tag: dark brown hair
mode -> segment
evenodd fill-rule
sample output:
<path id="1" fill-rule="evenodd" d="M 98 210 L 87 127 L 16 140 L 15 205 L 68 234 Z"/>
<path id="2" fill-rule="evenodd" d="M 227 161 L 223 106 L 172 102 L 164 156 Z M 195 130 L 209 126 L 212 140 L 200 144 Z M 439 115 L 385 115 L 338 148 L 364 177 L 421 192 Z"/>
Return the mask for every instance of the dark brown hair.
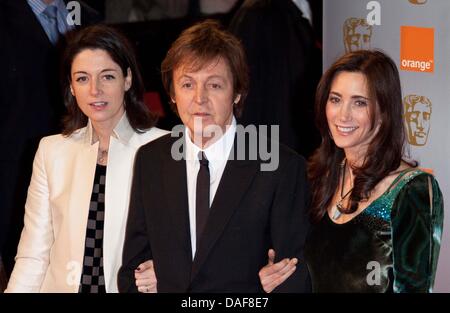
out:
<path id="1" fill-rule="evenodd" d="M 111 58 L 121 69 L 125 78 L 127 75 L 127 70 L 130 69 L 132 76 L 132 84 L 128 91 L 125 92 L 124 100 L 124 108 L 131 126 L 135 131 L 140 133 L 147 129 L 151 128 L 156 122 L 156 118 L 152 115 L 150 111 L 143 101 L 144 87 L 141 75 L 138 68 L 136 58 L 133 50 L 127 39 L 120 33 L 111 27 L 103 25 L 93 25 L 73 33 L 68 36 L 68 43 L 63 55 L 62 72 L 62 87 L 67 113 L 63 121 L 64 126 L 63 135 L 68 136 L 78 129 L 82 127 L 86 126 L 88 118 L 79 108 L 74 97 L 70 91 L 71 77 L 71 69 L 73 61 L 78 54 L 87 49 L 93 50 L 98 49 L 105 51 Z"/>
<path id="2" fill-rule="evenodd" d="M 161 65 L 162 80 L 165 90 L 172 99 L 174 95 L 173 82 L 173 72 L 180 66 L 187 66 L 194 71 L 198 70 L 205 66 L 209 62 L 222 58 L 226 61 L 230 69 L 233 79 L 233 86 L 234 96 L 241 95 L 239 102 L 234 105 L 234 114 L 239 117 L 243 108 L 243 104 L 248 92 L 249 79 L 248 68 L 244 50 L 239 40 L 227 31 L 223 30 L 218 22 L 211 20 L 207 20 L 185 29 L 172 45 Z M 172 109 L 177 112 L 175 104 L 171 102 Z"/>
<path id="3" fill-rule="evenodd" d="M 330 135 L 326 114 L 326 108 L 332 83 L 336 76 L 342 72 L 355 72 L 363 74 L 366 78 L 371 106 L 369 106 L 371 121 L 371 129 L 375 129 L 375 120 L 381 122 L 377 133 L 370 143 L 362 167 L 352 168 L 354 173 L 354 187 L 350 197 L 350 203 L 345 212 L 352 213 L 356 211 L 360 201 L 368 199 L 375 186 L 384 178 L 400 166 L 405 150 L 405 132 L 402 117 L 403 111 L 399 73 L 393 60 L 381 51 L 360 50 L 348 53 L 339 58 L 326 72 L 322 77 L 317 88 L 315 104 L 316 123 L 322 138 L 322 143 L 311 158 L 308 167 L 308 175 L 312 188 L 311 216 L 314 221 L 319 221 L 326 213 L 335 192 L 339 185 L 340 165 L 344 158 L 344 150 L 336 146 Z"/>

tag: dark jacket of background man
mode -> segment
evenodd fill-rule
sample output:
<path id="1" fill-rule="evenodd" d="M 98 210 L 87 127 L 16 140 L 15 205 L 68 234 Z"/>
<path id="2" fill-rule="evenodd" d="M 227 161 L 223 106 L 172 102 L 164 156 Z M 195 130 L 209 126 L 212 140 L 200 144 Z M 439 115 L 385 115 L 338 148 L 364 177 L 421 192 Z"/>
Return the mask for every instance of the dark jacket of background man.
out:
<path id="1" fill-rule="evenodd" d="M 232 19 L 229 30 L 241 40 L 246 50 L 250 73 L 250 88 L 240 122 L 245 125 L 280 125 L 280 141 L 307 158 L 320 143 L 320 137 L 314 125 L 313 108 L 313 101 L 315 89 L 321 75 L 321 53 L 314 31 L 309 22 L 303 15 L 301 10 L 290 0 L 246 0 Z M 309 1 L 312 12 L 314 26 L 320 25 L 322 19 L 316 16 L 318 1 Z"/>
<path id="2" fill-rule="evenodd" d="M 0 79 L 0 148 L 0 243 L 1 253 L 7 272 L 11 272 L 18 242 L 23 225 L 24 206 L 31 175 L 32 163 L 39 140 L 44 136 L 60 132 L 61 118 L 65 109 L 59 90 L 59 84 L 60 80 L 58 66 L 60 53 L 64 45 L 63 39 L 55 46 L 51 44 L 42 26 L 26 0 L 0 0 L 1 28 L 3 33 L 1 38 Z M 81 6 L 81 27 L 97 21 L 98 17 L 95 11 L 80 2 Z"/>

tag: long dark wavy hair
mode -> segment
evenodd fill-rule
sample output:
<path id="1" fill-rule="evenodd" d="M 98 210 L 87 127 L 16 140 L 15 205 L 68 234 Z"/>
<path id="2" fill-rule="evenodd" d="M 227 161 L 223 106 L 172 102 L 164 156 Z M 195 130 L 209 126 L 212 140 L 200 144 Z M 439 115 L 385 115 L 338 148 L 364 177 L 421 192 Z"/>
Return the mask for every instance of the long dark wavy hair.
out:
<path id="1" fill-rule="evenodd" d="M 321 146 L 315 151 L 308 164 L 308 176 L 310 180 L 312 189 L 311 210 L 311 219 L 316 222 L 324 216 L 339 185 L 340 172 L 340 165 L 345 157 L 344 150 L 336 146 L 331 136 L 326 115 L 326 108 L 332 83 L 337 75 L 342 72 L 353 72 L 363 74 L 366 78 L 371 105 L 369 109 L 372 131 L 376 127 L 376 123 L 381 122 L 378 131 L 370 143 L 363 164 L 356 168 L 352 167 L 354 175 L 354 187 L 349 198 L 349 204 L 344 213 L 352 213 L 356 211 L 360 201 L 368 199 L 375 186 L 384 178 L 400 166 L 406 148 L 404 124 L 402 119 L 403 111 L 400 80 L 398 70 L 393 60 L 381 51 L 362 50 L 348 53 L 337 60 L 326 72 L 322 77 L 317 88 L 315 103 L 316 124 L 321 134 L 322 140 Z"/>
<path id="2" fill-rule="evenodd" d="M 121 69 L 125 78 L 129 67 L 132 75 L 132 82 L 131 86 L 124 96 L 124 108 L 131 126 L 136 132 L 141 133 L 155 125 L 157 119 L 150 111 L 143 101 L 144 91 L 144 86 L 141 75 L 139 71 L 134 51 L 125 36 L 111 27 L 103 25 L 93 25 L 73 33 L 68 36 L 68 43 L 63 55 L 61 70 L 62 87 L 65 104 L 67 109 L 67 113 L 63 120 L 63 135 L 68 136 L 78 129 L 82 127 L 86 126 L 88 118 L 79 108 L 74 97 L 70 91 L 71 77 L 71 69 L 73 61 L 78 54 L 87 49 L 99 49 L 105 51 L 111 58 Z"/>

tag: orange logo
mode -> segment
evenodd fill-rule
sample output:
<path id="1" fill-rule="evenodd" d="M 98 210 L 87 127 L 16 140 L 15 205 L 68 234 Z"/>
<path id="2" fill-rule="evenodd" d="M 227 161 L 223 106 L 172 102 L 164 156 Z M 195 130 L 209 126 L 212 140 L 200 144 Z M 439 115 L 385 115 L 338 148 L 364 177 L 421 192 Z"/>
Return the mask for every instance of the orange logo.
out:
<path id="1" fill-rule="evenodd" d="M 410 26 L 401 26 L 401 36 L 400 59 L 400 68 L 405 71 L 428 72 L 434 72 L 434 28 L 425 28 Z"/>

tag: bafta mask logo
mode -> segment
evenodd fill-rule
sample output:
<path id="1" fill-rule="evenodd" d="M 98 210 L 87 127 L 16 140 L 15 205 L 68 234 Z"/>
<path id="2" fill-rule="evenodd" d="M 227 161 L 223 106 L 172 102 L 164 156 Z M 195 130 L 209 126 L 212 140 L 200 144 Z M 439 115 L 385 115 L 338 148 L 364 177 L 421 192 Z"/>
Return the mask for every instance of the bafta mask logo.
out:
<path id="1" fill-rule="evenodd" d="M 371 44 L 372 30 L 373 32 L 372 26 L 367 23 L 366 19 L 362 18 L 356 18 L 352 17 L 347 19 L 344 23 L 343 30 L 344 41 L 345 51 L 350 52 L 363 49 L 370 49 Z"/>
<path id="2" fill-rule="evenodd" d="M 413 4 L 417 4 L 419 5 L 427 3 L 427 0 L 409 0 L 409 2 Z"/>
<path id="3" fill-rule="evenodd" d="M 403 99 L 404 109 L 404 117 L 407 128 L 408 140 L 411 145 L 418 146 L 424 146 L 427 142 L 428 137 L 430 129 L 430 124 L 432 109 L 432 103 L 428 98 L 424 96 L 414 95 L 408 95 Z"/>

